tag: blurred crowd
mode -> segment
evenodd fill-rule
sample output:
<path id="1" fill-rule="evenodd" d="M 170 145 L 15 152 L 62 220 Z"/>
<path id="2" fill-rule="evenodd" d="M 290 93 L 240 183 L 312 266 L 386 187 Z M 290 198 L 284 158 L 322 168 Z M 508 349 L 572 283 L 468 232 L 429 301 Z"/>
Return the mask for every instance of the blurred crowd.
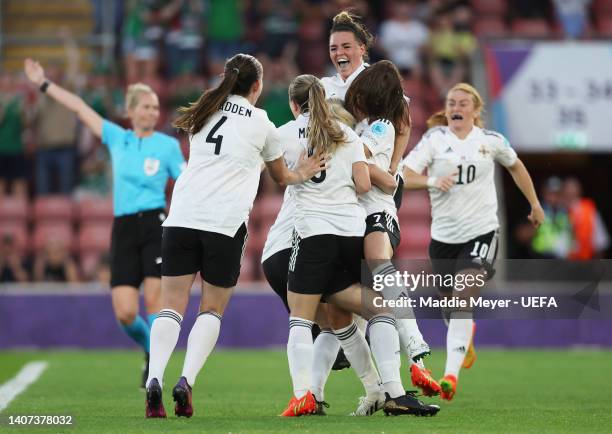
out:
<path id="1" fill-rule="evenodd" d="M 299 73 L 309 73 L 319 76 L 334 75 L 328 54 L 328 34 L 333 15 L 347 8 L 360 15 L 377 40 L 369 55 L 372 62 L 385 58 L 393 61 L 401 71 L 406 94 L 412 97 L 411 112 L 414 126 L 409 150 L 424 132 L 426 116 L 441 107 L 447 90 L 458 81 L 470 81 L 471 63 L 478 47 L 480 17 L 476 8 L 499 4 L 496 18 L 504 27 L 513 20 L 546 20 L 557 32 L 557 37 L 580 38 L 585 36 L 590 0 L 513 1 L 421 0 L 352 1 L 331 0 L 92 0 L 96 33 L 112 31 L 116 39 L 115 58 L 122 60 L 113 64 L 94 63 L 91 71 L 80 71 L 79 49 L 69 31 L 63 30 L 65 58 L 44 65 L 48 78 L 76 92 L 103 117 L 125 126 L 123 92 L 127 84 L 140 81 L 149 84 L 159 95 L 162 108 L 159 130 L 174 134 L 171 124 L 176 108 L 193 102 L 205 88 L 214 85 L 222 72 L 225 59 L 240 51 L 256 55 L 264 65 L 264 92 L 258 103 L 278 127 L 293 118 L 286 100 L 288 83 Z M 8 194 L 30 198 L 58 194 L 75 198 L 108 197 L 111 193 L 111 170 L 107 151 L 77 120 L 73 114 L 27 84 L 23 75 L 1 72 L 0 77 L 0 198 Z M 3 237 L 0 252 L 0 280 L 77 280 L 68 249 L 50 245 L 30 262 L 11 254 L 11 235 Z M 575 241 L 584 238 L 572 228 L 572 207 L 566 199 L 558 218 L 555 203 L 548 204 L 555 211 L 554 224 L 533 234 L 525 227 L 516 231 L 529 253 L 571 258 Z M 261 191 L 276 192 L 276 187 L 264 176 Z M 556 233 L 562 220 L 568 222 L 562 235 Z M 184 153 L 188 152 L 186 138 L 181 137 Z M 592 241 L 592 250 L 598 252 L 599 243 Z"/>
<path id="2" fill-rule="evenodd" d="M 591 260 L 603 258 L 605 252 L 610 246 L 610 239 L 608 231 L 595 203 L 592 199 L 583 196 L 582 186 L 578 178 L 570 177 L 563 180 L 557 176 L 546 179 L 539 193 L 541 202 L 546 214 L 545 222 L 537 229 L 527 222 L 519 224 L 514 231 L 514 247 L 510 258 L 539 259 Z"/>

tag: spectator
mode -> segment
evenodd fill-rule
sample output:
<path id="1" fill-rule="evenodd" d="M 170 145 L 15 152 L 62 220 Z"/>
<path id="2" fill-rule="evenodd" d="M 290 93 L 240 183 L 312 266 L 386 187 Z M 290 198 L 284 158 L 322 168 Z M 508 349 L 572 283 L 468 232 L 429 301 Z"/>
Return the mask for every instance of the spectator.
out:
<path id="1" fill-rule="evenodd" d="M 111 274 L 110 269 L 110 254 L 103 254 L 100 258 L 95 271 L 95 279 L 101 284 L 105 286 L 110 286 L 110 278 Z"/>
<path id="2" fill-rule="evenodd" d="M 126 76 L 128 83 L 144 81 L 157 75 L 159 60 L 158 43 L 163 31 L 156 23 L 156 0 L 127 0 L 126 4 L 122 46 L 125 59 Z"/>
<path id="3" fill-rule="evenodd" d="M 567 39 L 577 39 L 583 36 L 586 29 L 588 18 L 588 7 L 591 1 L 592 0 L 553 0 L 556 15 L 562 27 L 564 34 Z"/>
<path id="4" fill-rule="evenodd" d="M 241 51 L 241 40 L 244 35 L 244 30 L 242 12 L 242 2 L 238 0 L 210 0 L 208 21 L 209 25 L 207 50 L 209 59 L 211 62 L 211 75 L 215 77 L 222 73 L 226 59 Z M 212 87 L 217 83 L 211 83 Z"/>
<path id="5" fill-rule="evenodd" d="M 166 59 L 166 70 L 169 77 L 175 77 L 181 73 L 190 72 L 194 74 L 199 73 L 202 65 L 202 50 L 204 43 L 205 6 L 204 0 L 172 0 L 160 11 L 161 19 L 169 24 L 165 37 Z"/>
<path id="6" fill-rule="evenodd" d="M 34 265 L 34 280 L 40 282 L 78 282 L 78 275 L 76 263 L 70 256 L 67 248 L 62 240 L 52 238 L 47 241 L 43 251 L 37 254 Z"/>
<path id="7" fill-rule="evenodd" d="M 426 26 L 421 22 L 413 18 L 413 13 L 415 5 L 413 0 L 396 0 L 392 5 L 392 13 L 391 17 L 383 22 L 380 29 L 380 42 L 389 59 L 393 61 L 404 77 L 412 75 L 420 76 L 421 62 L 421 51 L 427 42 L 429 36 L 429 32 Z"/>
<path id="8" fill-rule="evenodd" d="M 605 250 L 609 247 L 610 241 L 608 232 L 599 213 L 593 200 L 582 197 L 582 187 L 580 181 L 575 178 L 568 178 L 563 185 L 563 194 L 566 205 L 569 212 L 569 218 L 573 232 L 573 245 L 569 255 L 569 259 L 586 260 L 602 257 Z"/>
<path id="9" fill-rule="evenodd" d="M 32 126 L 36 137 L 36 162 L 36 194 L 43 195 L 58 192 L 64 194 L 70 194 L 74 186 L 76 167 L 77 120 L 72 112 L 42 93 L 35 108 Z M 65 80 L 57 65 L 52 64 L 48 69 L 48 76 L 51 81 L 62 84 L 69 88 L 74 88 L 74 80 Z M 54 175 L 58 178 L 58 188 L 53 188 Z"/>
<path id="10" fill-rule="evenodd" d="M 266 81 L 261 99 L 260 105 L 268 114 L 269 119 L 278 127 L 294 119 L 294 117 L 288 103 L 288 95 L 287 90 L 292 78 L 298 75 L 297 69 L 293 62 L 284 58 L 277 58 L 264 61 L 264 67 L 267 74 L 263 77 Z M 263 61 L 265 56 L 257 56 Z"/>
<path id="11" fill-rule="evenodd" d="M 562 197 L 562 181 L 557 177 L 551 177 L 546 181 L 542 190 L 542 206 L 545 212 L 545 219 L 536 232 L 532 240 L 531 245 L 534 252 L 544 257 L 562 259 L 567 258 L 571 247 L 572 239 L 572 231 L 567 210 Z"/>
<path id="12" fill-rule="evenodd" d="M 103 198 L 108 197 L 111 193 L 112 172 L 109 155 L 105 147 L 98 145 L 82 158 L 80 165 L 80 176 L 79 183 L 74 193 L 74 196 L 78 201 L 84 197 L 94 197 Z"/>
<path id="13" fill-rule="evenodd" d="M 436 17 L 434 30 L 431 34 L 428 50 L 432 82 L 443 98 L 452 86 L 467 79 L 470 59 L 477 46 L 477 41 L 469 30 L 470 22 L 470 12 L 469 8 L 461 6 L 452 11 L 447 9 L 439 13 Z"/>
<path id="14" fill-rule="evenodd" d="M 0 197 L 9 192 L 23 197 L 27 196 L 27 167 L 23 137 L 23 133 L 25 120 L 24 101 L 23 95 L 16 89 L 13 83 L 13 77 L 7 73 L 1 73 L 0 78 Z"/>
<path id="15" fill-rule="evenodd" d="M 519 0 L 513 0 L 509 2 L 510 10 L 510 14 L 513 19 L 517 18 L 534 19 L 547 19 L 550 11 L 550 5 L 548 1 Z"/>
<path id="16" fill-rule="evenodd" d="M 279 58 L 285 54 L 285 50 L 288 45 L 295 46 L 298 27 L 294 12 L 297 7 L 297 1 L 293 0 L 264 0 L 257 2 L 258 12 L 261 18 L 264 36 L 261 46 L 264 52 L 272 58 Z"/>
<path id="17" fill-rule="evenodd" d="M 13 236 L 9 234 L 4 234 L 0 242 L 0 282 L 4 283 L 15 282 L 25 282 L 29 280 L 29 276 L 27 270 L 25 261 L 23 255 L 17 250 Z"/>
<path id="18" fill-rule="evenodd" d="M 533 241 L 537 231 L 531 223 L 522 222 L 515 227 L 514 234 L 514 242 L 511 246 L 509 256 L 510 259 L 552 259 L 555 257 L 550 254 L 538 252 L 534 250 L 533 245 L 534 245 Z"/>

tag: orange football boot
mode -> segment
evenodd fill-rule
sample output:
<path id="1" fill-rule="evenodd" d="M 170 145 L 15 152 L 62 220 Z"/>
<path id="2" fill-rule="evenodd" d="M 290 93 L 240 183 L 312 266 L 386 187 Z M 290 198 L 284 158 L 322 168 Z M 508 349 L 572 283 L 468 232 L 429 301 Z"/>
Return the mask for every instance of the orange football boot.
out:
<path id="1" fill-rule="evenodd" d="M 299 399 L 292 397 L 289 403 L 287 409 L 279 416 L 286 417 L 296 417 L 304 415 L 309 415 L 313 414 L 317 410 L 317 406 L 316 401 L 314 397 L 309 390 L 306 395 Z"/>
<path id="2" fill-rule="evenodd" d="M 431 375 L 431 371 L 425 368 L 421 369 L 417 364 L 412 364 L 410 368 L 412 384 L 420 389 L 424 395 L 429 397 L 436 396 L 440 394 L 441 388 L 439 384 L 435 381 Z"/>
<path id="3" fill-rule="evenodd" d="M 447 374 L 440 380 L 440 384 L 441 390 L 440 397 L 445 400 L 451 401 L 456 393 L 457 383 L 458 382 L 457 377 L 451 374 Z"/>

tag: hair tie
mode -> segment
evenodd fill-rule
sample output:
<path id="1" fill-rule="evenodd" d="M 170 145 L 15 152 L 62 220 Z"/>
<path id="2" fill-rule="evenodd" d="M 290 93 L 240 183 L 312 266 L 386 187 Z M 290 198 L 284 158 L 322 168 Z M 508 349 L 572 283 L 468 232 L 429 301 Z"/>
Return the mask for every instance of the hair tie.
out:
<path id="1" fill-rule="evenodd" d="M 238 68 L 232 68 L 232 72 L 233 70 L 236 74 L 240 74 L 238 73 L 240 72 Z"/>

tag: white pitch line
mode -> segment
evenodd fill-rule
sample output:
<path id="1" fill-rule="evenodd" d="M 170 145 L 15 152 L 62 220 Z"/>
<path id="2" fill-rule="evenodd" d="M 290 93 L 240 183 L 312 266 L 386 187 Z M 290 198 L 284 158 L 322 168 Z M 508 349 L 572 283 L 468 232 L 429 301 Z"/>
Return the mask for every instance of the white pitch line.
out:
<path id="1" fill-rule="evenodd" d="M 23 392 L 33 383 L 38 379 L 48 366 L 48 363 L 43 361 L 34 361 L 28 363 L 21 369 L 17 375 L 10 380 L 0 386 L 0 412 L 2 412 L 17 396 Z"/>

